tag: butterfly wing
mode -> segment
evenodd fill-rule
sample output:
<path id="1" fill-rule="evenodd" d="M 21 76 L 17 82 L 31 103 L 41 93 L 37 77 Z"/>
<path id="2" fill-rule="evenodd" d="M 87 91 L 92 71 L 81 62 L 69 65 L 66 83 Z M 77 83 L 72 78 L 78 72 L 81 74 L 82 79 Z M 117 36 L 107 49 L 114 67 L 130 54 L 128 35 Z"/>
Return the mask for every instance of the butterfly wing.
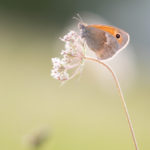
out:
<path id="1" fill-rule="evenodd" d="M 104 60 L 102 59 L 107 59 L 111 57 L 117 52 L 118 48 L 118 43 L 116 39 L 117 38 L 115 38 L 110 34 L 109 33 L 102 30 L 98 28 L 91 26 L 87 26 L 82 30 L 82 34 L 81 34 L 84 39 L 85 39 L 86 43 L 90 49 L 94 51 L 99 59 Z"/>
<path id="2" fill-rule="evenodd" d="M 114 37 L 117 41 L 118 43 L 118 47 L 119 47 L 118 49 L 119 51 L 123 49 L 128 45 L 130 38 L 129 34 L 123 30 L 119 28 L 113 26 L 103 25 L 99 25 L 91 24 L 93 25 L 89 25 L 89 27 L 93 27 L 99 29 L 108 33 Z M 119 36 L 119 38 L 117 38 L 117 33 Z"/>

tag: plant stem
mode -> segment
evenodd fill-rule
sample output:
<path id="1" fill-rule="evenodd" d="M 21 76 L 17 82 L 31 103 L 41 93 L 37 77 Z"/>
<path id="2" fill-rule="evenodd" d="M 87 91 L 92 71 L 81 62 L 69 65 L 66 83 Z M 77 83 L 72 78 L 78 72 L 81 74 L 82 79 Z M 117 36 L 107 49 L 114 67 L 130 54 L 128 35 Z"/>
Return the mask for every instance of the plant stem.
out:
<path id="1" fill-rule="evenodd" d="M 108 65 L 103 62 L 102 62 L 99 60 L 95 58 L 87 57 L 85 55 L 84 59 L 96 62 L 102 65 L 106 68 L 107 68 L 107 69 L 112 75 L 115 81 L 117 89 L 118 89 L 119 94 L 121 98 L 121 103 L 122 101 L 123 108 L 125 112 L 125 113 L 129 126 L 132 137 L 135 147 L 136 150 L 139 150 L 135 135 L 132 124 L 129 113 L 127 107 L 123 94 L 122 90 L 121 89 L 120 84 L 117 77 L 109 65 Z"/>

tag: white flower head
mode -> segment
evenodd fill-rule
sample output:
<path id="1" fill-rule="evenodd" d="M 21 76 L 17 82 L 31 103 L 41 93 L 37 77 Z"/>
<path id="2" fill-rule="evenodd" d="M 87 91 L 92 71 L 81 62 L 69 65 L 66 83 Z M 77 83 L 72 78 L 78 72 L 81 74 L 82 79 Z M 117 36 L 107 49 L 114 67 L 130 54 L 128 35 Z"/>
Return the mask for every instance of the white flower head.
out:
<path id="1" fill-rule="evenodd" d="M 64 43 L 65 41 L 65 50 L 62 50 L 61 52 L 62 58 L 52 58 L 53 68 L 51 72 L 51 76 L 58 80 L 63 81 L 68 80 L 75 76 L 75 74 L 78 72 L 76 71 L 70 76 L 69 72 L 68 74 L 68 70 L 75 68 L 77 68 L 76 70 L 79 70 L 83 61 L 84 55 L 84 42 L 82 38 L 74 31 L 71 31 L 62 38 L 61 39 Z"/>

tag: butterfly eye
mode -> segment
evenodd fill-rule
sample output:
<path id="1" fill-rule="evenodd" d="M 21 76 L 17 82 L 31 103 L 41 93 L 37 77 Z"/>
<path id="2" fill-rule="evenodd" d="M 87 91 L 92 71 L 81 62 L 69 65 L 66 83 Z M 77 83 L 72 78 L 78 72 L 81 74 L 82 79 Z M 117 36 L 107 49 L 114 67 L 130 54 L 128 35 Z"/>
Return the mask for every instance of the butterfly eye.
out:
<path id="1" fill-rule="evenodd" d="M 120 38 L 120 34 L 116 34 L 116 38 L 119 39 Z"/>

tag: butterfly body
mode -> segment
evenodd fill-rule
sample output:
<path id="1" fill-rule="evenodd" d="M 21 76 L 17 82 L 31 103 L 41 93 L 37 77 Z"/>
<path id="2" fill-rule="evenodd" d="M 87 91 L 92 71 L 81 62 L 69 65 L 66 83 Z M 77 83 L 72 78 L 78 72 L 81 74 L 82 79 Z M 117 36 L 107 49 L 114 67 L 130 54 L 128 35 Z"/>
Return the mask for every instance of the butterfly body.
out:
<path id="1" fill-rule="evenodd" d="M 81 32 L 81 36 L 85 41 L 88 47 L 95 52 L 98 58 L 102 60 L 110 58 L 116 54 L 119 51 L 124 48 L 128 44 L 129 40 L 129 34 L 124 31 L 118 28 L 112 26 L 100 25 L 88 25 L 81 23 L 80 22 L 79 27 Z"/>

